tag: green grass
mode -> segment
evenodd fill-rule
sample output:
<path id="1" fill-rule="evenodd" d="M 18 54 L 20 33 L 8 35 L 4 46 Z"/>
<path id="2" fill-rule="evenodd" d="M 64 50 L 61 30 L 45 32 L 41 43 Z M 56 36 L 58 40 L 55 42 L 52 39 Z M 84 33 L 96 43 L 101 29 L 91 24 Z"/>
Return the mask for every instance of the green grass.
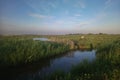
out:
<path id="1" fill-rule="evenodd" d="M 48 76 L 46 79 L 53 80 L 120 80 L 120 39 L 120 35 L 110 35 L 104 34 L 100 35 L 96 34 L 92 35 L 84 34 L 82 35 L 68 35 L 50 36 L 39 36 L 31 35 L 33 36 L 28 35 L 16 36 L 0 36 L 0 66 L 4 67 L 5 66 L 14 66 L 24 64 L 33 63 L 34 61 L 38 61 L 44 58 L 44 59 L 50 57 L 63 53 L 70 50 L 78 49 L 82 48 L 83 49 L 91 49 L 93 48 L 97 50 L 96 56 L 96 60 L 92 62 L 85 61 L 73 67 L 71 71 L 68 73 L 63 72 L 65 71 L 57 71 Z M 34 41 L 31 39 L 35 37 L 46 37 L 51 39 L 53 41 L 51 42 Z M 82 39 L 81 40 L 81 36 L 83 36 L 86 38 Z"/>
<path id="2" fill-rule="evenodd" d="M 114 41 L 118 39 L 120 39 L 120 35 L 118 33 L 118 35 L 104 34 L 99 35 L 101 34 L 91 34 L 93 35 L 87 34 L 81 34 L 79 35 L 68 35 L 54 36 L 49 36 L 49 38 L 53 39 L 53 40 L 65 43 L 69 42 L 70 47 L 73 47 L 70 49 L 76 49 L 77 46 L 77 49 L 83 49 L 81 48 L 90 49 L 91 47 L 92 44 L 92 48 L 96 48 L 100 46 L 99 45 Z M 84 36 L 84 39 L 81 38 L 81 36 Z"/>
<path id="3" fill-rule="evenodd" d="M 61 43 L 50 42 L 34 41 L 30 39 L 21 38 L 17 38 L 11 37 L 13 38 L 9 37 L 11 38 L 1 38 L 0 41 L 0 66 L 13 66 L 17 65 L 24 64 L 40 60 L 41 59 L 49 57 L 63 53 L 69 50 L 69 46 L 67 45 L 65 45 Z"/>
<path id="4" fill-rule="evenodd" d="M 95 61 L 91 62 L 86 61 L 86 60 L 76 66 L 73 67 L 69 73 L 65 73 L 64 71 L 57 71 L 47 77 L 46 80 L 49 80 L 47 79 L 52 80 L 120 80 L 120 40 L 118 40 L 116 41 L 100 45 L 97 49 L 98 49 L 97 52 L 96 56 L 97 56 Z"/>

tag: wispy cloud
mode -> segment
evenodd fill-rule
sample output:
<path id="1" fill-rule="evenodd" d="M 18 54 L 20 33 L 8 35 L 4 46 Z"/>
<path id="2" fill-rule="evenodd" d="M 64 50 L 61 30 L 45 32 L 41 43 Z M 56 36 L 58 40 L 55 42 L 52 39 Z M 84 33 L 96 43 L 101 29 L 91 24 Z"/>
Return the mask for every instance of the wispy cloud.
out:
<path id="1" fill-rule="evenodd" d="M 36 2 L 31 0 L 27 1 L 29 0 L 23 0 L 26 4 L 28 6 L 35 10 L 35 11 L 40 12 L 41 9 L 39 8 L 42 6 L 37 7 L 39 6 L 36 4 L 40 2 Z"/>
<path id="2" fill-rule="evenodd" d="M 64 3 L 68 2 L 68 0 L 63 0 Z"/>
<path id="3" fill-rule="evenodd" d="M 65 14 L 68 15 L 69 13 L 68 9 L 67 11 L 66 9 Z"/>
<path id="4" fill-rule="evenodd" d="M 93 23 L 92 24 L 96 22 L 100 22 L 98 21 L 101 20 L 105 18 L 107 16 L 105 12 L 101 12 L 101 13 L 96 14 L 96 16 L 90 20 L 89 19 L 89 23 Z"/>
<path id="5" fill-rule="evenodd" d="M 112 0 L 106 0 L 105 4 L 107 4 L 111 3 Z"/>
<path id="6" fill-rule="evenodd" d="M 50 2 L 49 4 L 47 1 L 47 3 L 43 0 L 24 0 L 24 2 L 25 2 L 27 6 L 31 7 L 34 11 L 39 12 L 47 12 L 47 14 L 50 10 L 49 11 L 50 7 L 57 7 L 52 3 Z M 45 4 L 45 5 L 44 6 L 44 4 Z"/>
<path id="7" fill-rule="evenodd" d="M 56 5 L 54 3 L 50 2 L 49 4 L 52 8 L 56 8 Z"/>
<path id="8" fill-rule="evenodd" d="M 93 17 L 93 18 L 81 21 L 79 21 L 76 25 L 77 29 L 79 26 L 79 28 L 92 25 L 96 24 L 96 23 L 101 21 L 99 20 L 103 20 L 106 16 L 106 13 L 104 12 L 100 12 L 102 13 L 95 14 L 97 15 Z"/>
<path id="9" fill-rule="evenodd" d="M 55 21 L 54 24 L 59 25 L 61 25 L 65 23 L 63 20 L 57 20 L 59 21 Z"/>
<path id="10" fill-rule="evenodd" d="M 77 29 L 79 27 L 83 27 L 89 24 L 88 22 L 82 22 L 76 25 Z"/>
<path id="11" fill-rule="evenodd" d="M 81 7 L 81 8 L 85 8 L 87 6 L 85 4 L 81 2 L 82 3 L 79 3 Z"/>
<path id="12" fill-rule="evenodd" d="M 105 10 L 110 7 L 113 3 L 113 1 L 111 0 L 106 0 L 105 3 L 105 5 L 104 10 Z"/>
<path id="13" fill-rule="evenodd" d="M 52 18 L 52 16 L 48 16 L 40 14 L 32 13 L 30 13 L 29 16 L 42 19 L 45 18 Z"/>
<path id="14" fill-rule="evenodd" d="M 78 17 L 83 16 L 80 14 L 76 14 L 73 16 Z"/>
<path id="15" fill-rule="evenodd" d="M 78 2 L 75 4 L 75 8 L 76 7 L 86 8 L 85 2 L 83 2 L 82 0 Z"/>

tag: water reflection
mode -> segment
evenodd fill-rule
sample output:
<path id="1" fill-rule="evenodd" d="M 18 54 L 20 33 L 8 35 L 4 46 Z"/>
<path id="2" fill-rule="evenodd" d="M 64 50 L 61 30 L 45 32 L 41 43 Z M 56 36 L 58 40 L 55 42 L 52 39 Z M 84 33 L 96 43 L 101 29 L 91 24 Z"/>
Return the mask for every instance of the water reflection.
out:
<path id="1" fill-rule="evenodd" d="M 33 40 L 45 41 L 49 41 L 49 39 L 47 38 L 33 38 Z"/>
<path id="2" fill-rule="evenodd" d="M 94 60 L 95 58 L 95 52 L 94 50 L 90 51 L 82 51 L 76 50 L 78 51 L 72 51 L 66 54 L 62 54 L 58 56 L 55 56 L 51 58 L 40 61 L 33 64 L 28 65 L 21 67 L 19 67 L 11 69 L 1 70 L 0 74 L 2 75 L 2 78 L 10 80 L 14 79 L 15 80 L 26 80 L 37 79 L 41 80 L 43 76 L 48 75 L 56 70 L 64 70 L 66 72 L 70 71 L 71 67 L 74 65 L 76 65 L 81 62 L 85 59 L 89 60 L 90 61 Z"/>

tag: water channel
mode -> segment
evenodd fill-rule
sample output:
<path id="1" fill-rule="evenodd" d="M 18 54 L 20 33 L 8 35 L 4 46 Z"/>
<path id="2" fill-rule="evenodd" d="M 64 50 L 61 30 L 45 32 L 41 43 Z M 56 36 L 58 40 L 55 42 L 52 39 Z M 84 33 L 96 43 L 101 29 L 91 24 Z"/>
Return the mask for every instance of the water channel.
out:
<path id="1" fill-rule="evenodd" d="M 32 64 L 26 66 L 14 68 L 7 69 L 3 71 L 0 72 L 1 78 L 0 80 L 5 79 L 3 80 L 8 80 L 6 79 L 11 80 L 37 80 L 35 79 L 41 80 L 42 77 L 46 75 L 48 75 L 57 70 L 62 70 L 66 72 L 69 72 L 73 66 L 77 65 L 78 64 L 84 60 L 86 59 L 87 60 L 91 62 L 91 61 L 95 60 L 96 56 L 95 55 L 95 50 L 89 51 L 83 51 L 77 50 L 75 51 L 71 51 L 67 53 L 62 54 L 57 56 L 55 56 L 51 58 L 36 62 Z"/>

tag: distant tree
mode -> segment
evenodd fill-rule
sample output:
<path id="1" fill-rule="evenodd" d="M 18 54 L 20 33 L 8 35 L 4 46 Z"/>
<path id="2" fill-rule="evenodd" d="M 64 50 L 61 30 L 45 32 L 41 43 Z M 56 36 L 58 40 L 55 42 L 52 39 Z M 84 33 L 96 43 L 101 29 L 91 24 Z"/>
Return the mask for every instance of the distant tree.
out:
<path id="1" fill-rule="evenodd" d="M 88 35 L 92 35 L 94 33 L 88 33 Z"/>
<path id="2" fill-rule="evenodd" d="M 99 35 L 103 35 L 105 33 L 99 33 Z"/>

